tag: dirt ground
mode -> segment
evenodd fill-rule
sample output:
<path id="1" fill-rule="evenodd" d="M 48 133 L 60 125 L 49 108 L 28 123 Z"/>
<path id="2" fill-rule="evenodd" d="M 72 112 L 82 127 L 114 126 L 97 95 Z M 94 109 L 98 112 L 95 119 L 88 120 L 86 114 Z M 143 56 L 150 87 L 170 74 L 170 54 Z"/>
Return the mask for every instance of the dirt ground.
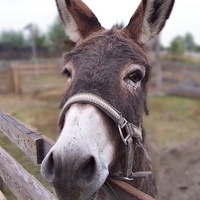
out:
<path id="1" fill-rule="evenodd" d="M 189 140 L 187 140 L 181 143 L 173 143 L 167 144 L 161 148 L 154 150 L 154 154 L 155 166 L 157 174 L 157 183 L 159 191 L 159 200 L 200 200 L 200 137 L 196 137 Z"/>

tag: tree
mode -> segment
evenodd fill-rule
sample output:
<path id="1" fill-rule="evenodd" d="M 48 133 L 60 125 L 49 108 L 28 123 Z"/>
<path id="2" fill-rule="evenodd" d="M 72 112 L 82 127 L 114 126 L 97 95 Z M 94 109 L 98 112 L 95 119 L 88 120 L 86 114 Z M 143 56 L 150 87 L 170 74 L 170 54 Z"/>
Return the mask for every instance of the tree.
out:
<path id="1" fill-rule="evenodd" d="M 59 18 L 57 17 L 54 22 L 50 28 L 48 32 L 48 44 L 51 48 L 56 49 L 62 49 L 64 46 L 64 41 L 68 39 L 68 38 L 65 33 L 64 29 Z"/>
<path id="2" fill-rule="evenodd" d="M 193 35 L 191 33 L 187 33 L 185 36 L 184 40 L 185 42 L 185 46 L 186 50 L 190 52 L 195 50 L 195 48 L 196 44 L 195 44 Z"/>
<path id="3" fill-rule="evenodd" d="M 28 45 L 28 43 L 24 36 L 22 32 L 20 31 L 16 32 L 18 31 L 9 30 L 11 31 L 3 31 L 0 36 L 0 43 L 3 44 L 10 44 L 14 46 L 15 47 L 23 47 Z"/>
<path id="4" fill-rule="evenodd" d="M 28 37 L 29 45 L 32 46 L 34 42 L 34 47 L 35 45 L 37 49 L 38 48 L 45 47 L 46 45 L 46 35 L 42 33 L 42 32 L 37 25 L 35 25 L 31 23 L 29 24 L 23 29 L 28 30 L 29 35 Z"/>
<path id="5" fill-rule="evenodd" d="M 183 54 L 185 49 L 184 38 L 180 36 L 178 36 L 172 40 L 170 47 L 170 52 L 174 54 L 181 55 Z"/>
<path id="6" fill-rule="evenodd" d="M 38 27 L 39 26 L 35 26 L 34 31 L 34 36 L 35 44 L 37 48 L 45 47 L 46 45 L 46 41 L 47 43 L 46 39 L 47 41 L 45 34 L 42 33 Z"/>
<path id="7" fill-rule="evenodd" d="M 199 53 L 200 53 L 200 45 L 195 45 L 195 51 Z"/>

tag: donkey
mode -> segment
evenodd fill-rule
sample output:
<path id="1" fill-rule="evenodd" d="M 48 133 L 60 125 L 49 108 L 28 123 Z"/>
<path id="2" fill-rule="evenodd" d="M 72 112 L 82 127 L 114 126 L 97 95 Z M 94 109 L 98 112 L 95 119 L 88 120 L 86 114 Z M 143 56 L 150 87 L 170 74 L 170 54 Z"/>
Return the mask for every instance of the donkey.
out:
<path id="1" fill-rule="evenodd" d="M 144 45 L 163 29 L 166 21 L 169 17 L 174 4 L 174 0 L 142 0 L 126 27 L 119 25 L 115 25 L 109 30 L 103 28 L 98 20 L 91 10 L 80 0 L 56 0 L 57 7 L 67 35 L 76 45 L 74 49 L 63 56 L 63 74 L 67 76 L 66 88 L 61 103 L 62 110 L 60 115 L 59 124 L 61 133 L 57 141 L 45 158 L 41 166 L 41 173 L 45 180 L 52 184 L 59 199 L 64 200 L 76 200 L 109 199 L 104 191 L 105 197 L 102 196 L 101 190 L 106 191 L 105 186 L 109 177 L 122 179 L 129 184 L 154 197 L 156 196 L 156 187 L 154 178 L 150 171 L 152 171 L 152 163 L 148 155 L 148 149 L 146 144 L 145 133 L 143 126 L 143 112 L 148 113 L 146 100 L 147 92 L 147 83 L 150 72 L 150 68 L 144 50 Z"/>

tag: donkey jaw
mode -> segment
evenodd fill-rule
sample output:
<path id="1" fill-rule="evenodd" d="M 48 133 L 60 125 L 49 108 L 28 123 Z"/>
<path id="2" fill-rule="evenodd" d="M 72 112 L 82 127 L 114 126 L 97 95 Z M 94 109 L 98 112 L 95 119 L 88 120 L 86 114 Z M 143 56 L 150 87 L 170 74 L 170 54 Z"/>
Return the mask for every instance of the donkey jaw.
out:
<path id="1" fill-rule="evenodd" d="M 64 195 L 66 199 L 91 199 L 94 194 L 101 188 L 109 174 L 109 167 L 113 161 L 114 153 L 116 149 L 114 140 L 110 132 L 110 128 L 107 127 L 106 118 L 105 114 L 101 113 L 101 111 L 90 105 L 74 104 L 67 112 L 65 116 L 65 123 L 60 136 L 58 140 L 43 161 L 41 168 L 41 172 L 44 178 L 47 181 L 52 183 L 55 189 L 57 194 L 62 200 Z M 76 192 L 76 198 L 74 195 Z"/>

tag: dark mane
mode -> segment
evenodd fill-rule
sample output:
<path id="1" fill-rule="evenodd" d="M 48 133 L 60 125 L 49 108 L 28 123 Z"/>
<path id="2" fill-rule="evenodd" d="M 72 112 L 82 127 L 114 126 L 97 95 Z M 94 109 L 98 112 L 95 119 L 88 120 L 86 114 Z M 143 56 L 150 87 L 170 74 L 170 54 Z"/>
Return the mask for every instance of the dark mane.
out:
<path id="1" fill-rule="evenodd" d="M 119 23 L 121 24 L 116 24 L 111 28 L 114 29 L 112 28 L 120 30 L 124 28 L 125 24 L 124 26 L 124 23 Z"/>

